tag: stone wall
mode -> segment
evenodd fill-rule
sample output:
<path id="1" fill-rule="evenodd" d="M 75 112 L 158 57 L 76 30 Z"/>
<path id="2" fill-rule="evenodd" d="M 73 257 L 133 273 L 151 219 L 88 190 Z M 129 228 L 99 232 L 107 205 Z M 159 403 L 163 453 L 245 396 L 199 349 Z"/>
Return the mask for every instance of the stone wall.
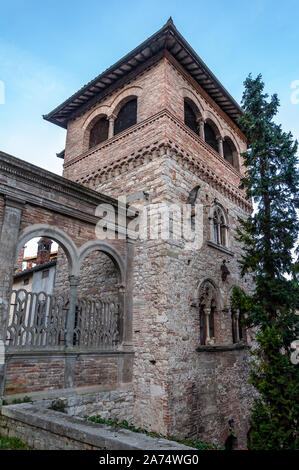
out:
<path id="1" fill-rule="evenodd" d="M 68 416 L 63 413 L 45 409 L 35 405 L 26 404 L 7 406 L 1 408 L 0 423 L 0 434 L 12 438 L 17 438 L 34 449 L 47 450 L 146 450 L 192 451 L 192 449 L 181 444 L 163 439 L 155 438 L 142 434 L 134 433 L 125 429 L 116 430 L 107 426 L 100 425 L 80 419 Z"/>

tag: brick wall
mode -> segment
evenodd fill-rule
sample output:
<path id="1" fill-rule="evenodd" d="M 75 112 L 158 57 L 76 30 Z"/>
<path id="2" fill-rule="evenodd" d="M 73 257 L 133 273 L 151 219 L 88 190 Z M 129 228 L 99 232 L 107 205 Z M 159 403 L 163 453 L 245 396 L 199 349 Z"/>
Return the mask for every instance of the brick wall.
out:
<path id="1" fill-rule="evenodd" d="M 63 389 L 66 387 L 65 383 L 65 379 L 67 368 L 67 354 L 59 353 L 54 354 L 50 352 L 46 355 L 32 352 L 28 357 L 11 353 L 7 363 L 6 378 L 4 394 L 9 395 L 38 392 Z M 103 355 L 79 352 L 74 356 L 73 369 L 73 387 L 102 386 L 106 386 L 111 390 L 119 383 L 131 381 L 130 374 L 128 375 L 126 369 L 130 360 L 125 354 L 109 355 L 109 353 Z"/>
<path id="2" fill-rule="evenodd" d="M 64 374 L 65 364 L 63 358 L 56 358 L 51 357 L 47 359 L 43 359 L 40 357 L 32 357 L 27 359 L 17 358 L 12 358 L 8 361 L 6 373 L 5 394 L 27 393 L 45 390 L 59 389 L 64 387 Z"/>

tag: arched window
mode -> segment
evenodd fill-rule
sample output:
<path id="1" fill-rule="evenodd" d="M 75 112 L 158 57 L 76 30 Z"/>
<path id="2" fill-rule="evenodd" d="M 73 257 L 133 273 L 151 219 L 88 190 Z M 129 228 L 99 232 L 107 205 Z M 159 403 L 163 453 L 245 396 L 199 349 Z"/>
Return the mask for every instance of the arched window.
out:
<path id="1" fill-rule="evenodd" d="M 108 139 L 109 122 L 106 117 L 101 117 L 103 118 L 98 119 L 90 131 L 89 146 L 89 148 L 93 147 Z"/>
<path id="2" fill-rule="evenodd" d="M 132 126 L 137 123 L 137 98 L 132 99 L 122 106 L 114 123 L 114 135 L 115 135 Z"/>
<path id="3" fill-rule="evenodd" d="M 215 317 L 217 313 L 217 293 L 215 288 L 210 281 L 205 281 L 200 289 L 199 296 L 199 304 L 200 326 L 200 344 L 202 345 L 215 344 L 216 340 Z"/>
<path id="4" fill-rule="evenodd" d="M 243 324 L 244 318 L 242 311 L 238 310 L 232 310 L 232 333 L 233 343 L 237 343 L 241 341 L 246 341 L 246 329 L 245 329 Z"/>
<path id="5" fill-rule="evenodd" d="M 218 144 L 217 140 L 216 131 L 215 129 L 210 123 L 206 122 L 204 126 L 204 130 L 205 140 L 217 153 L 218 151 Z"/>
<path id="6" fill-rule="evenodd" d="M 228 243 L 227 231 L 228 229 L 223 211 L 220 207 L 217 206 L 214 210 L 213 213 L 213 242 L 224 247 L 227 247 Z"/>
<path id="7" fill-rule="evenodd" d="M 223 141 L 223 155 L 226 160 L 233 166 L 238 169 L 238 155 L 237 150 L 234 144 L 230 138 L 226 137 Z"/>
<path id="8" fill-rule="evenodd" d="M 192 130 L 197 134 L 198 134 L 198 127 L 197 118 L 194 110 L 193 110 L 191 105 L 185 100 L 184 101 L 184 123 Z"/>

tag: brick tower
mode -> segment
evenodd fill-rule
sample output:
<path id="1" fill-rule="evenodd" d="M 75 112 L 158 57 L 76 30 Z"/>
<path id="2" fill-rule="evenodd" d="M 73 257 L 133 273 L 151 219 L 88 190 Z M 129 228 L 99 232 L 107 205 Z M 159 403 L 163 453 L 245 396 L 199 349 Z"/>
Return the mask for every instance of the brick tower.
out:
<path id="1" fill-rule="evenodd" d="M 246 139 L 236 124 L 242 110 L 177 30 L 171 19 L 160 30 L 46 116 L 47 120 L 67 129 L 66 149 L 58 155 L 64 159 L 64 176 L 112 197 L 125 196 L 136 207 L 157 206 L 162 203 L 184 203 L 201 204 L 203 208 L 203 246 L 197 250 L 187 249 L 183 242 L 172 239 L 136 241 L 134 261 L 133 310 L 133 338 L 134 362 L 132 368 L 132 385 L 134 392 L 133 420 L 137 425 L 169 435 L 192 436 L 202 440 L 224 444 L 229 434 L 229 420 L 234 419 L 238 446 L 245 446 L 248 429 L 248 412 L 252 391 L 247 384 L 248 368 L 247 349 L 251 339 L 249 332 L 245 332 L 240 321 L 241 313 L 232 311 L 230 301 L 231 289 L 236 285 L 246 290 L 250 289 L 250 278 L 240 279 L 237 261 L 243 250 L 234 238 L 238 216 L 245 218 L 252 209 L 238 185 L 243 171 L 241 155 L 246 149 Z"/>

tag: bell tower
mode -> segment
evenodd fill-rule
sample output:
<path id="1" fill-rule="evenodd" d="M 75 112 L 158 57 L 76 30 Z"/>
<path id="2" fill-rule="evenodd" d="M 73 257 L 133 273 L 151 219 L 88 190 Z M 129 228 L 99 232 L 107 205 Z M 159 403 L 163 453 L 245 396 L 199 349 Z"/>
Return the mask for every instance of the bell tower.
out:
<path id="1" fill-rule="evenodd" d="M 134 422 L 139 426 L 165 434 L 187 436 L 210 442 L 224 443 L 229 434 L 229 421 L 234 419 L 239 446 L 245 446 L 248 427 L 248 409 L 253 392 L 247 384 L 248 371 L 247 343 L 233 332 L 239 327 L 236 313 L 231 310 L 230 297 L 233 285 L 250 290 L 250 279 L 241 279 L 237 261 L 243 250 L 235 238 L 238 217 L 246 217 L 252 208 L 238 184 L 243 173 L 241 153 L 246 150 L 246 139 L 238 127 L 237 119 L 243 111 L 187 42 L 170 19 L 161 29 L 47 115 L 45 119 L 67 129 L 66 149 L 59 155 L 64 157 L 64 176 L 90 188 L 113 197 L 126 196 L 129 203 L 140 208 L 157 207 L 161 204 L 185 204 L 189 202 L 200 205 L 203 211 L 203 246 L 197 250 L 189 250 L 182 240 L 135 240 L 133 292 L 133 347 L 135 355 L 133 364 Z"/>

